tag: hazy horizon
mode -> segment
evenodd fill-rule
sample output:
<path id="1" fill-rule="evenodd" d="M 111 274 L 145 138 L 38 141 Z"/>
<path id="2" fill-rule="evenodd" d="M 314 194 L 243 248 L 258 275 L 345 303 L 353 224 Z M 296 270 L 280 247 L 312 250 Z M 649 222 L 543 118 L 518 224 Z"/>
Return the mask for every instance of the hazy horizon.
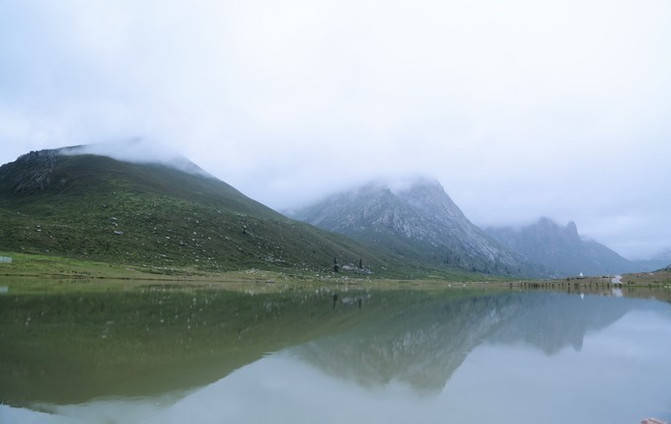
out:
<path id="1" fill-rule="evenodd" d="M 372 179 L 422 175 L 436 178 L 469 219 L 480 226 L 522 224 L 546 215 L 561 224 L 575 220 L 581 234 L 603 243 L 629 259 L 645 258 L 671 246 L 671 197 L 669 193 L 671 145 L 671 56 L 667 53 L 671 32 L 671 3 L 662 1 L 561 1 L 540 3 L 526 0 L 501 3 L 490 0 L 437 2 L 427 0 L 408 2 L 298 1 L 200 2 L 195 5 L 169 1 L 115 2 L 65 0 L 61 2 L 7 0 L 0 3 L 0 164 L 29 151 L 142 137 L 142 149 L 127 152 L 129 158 L 177 152 L 251 197 L 278 210 L 289 209 Z"/>

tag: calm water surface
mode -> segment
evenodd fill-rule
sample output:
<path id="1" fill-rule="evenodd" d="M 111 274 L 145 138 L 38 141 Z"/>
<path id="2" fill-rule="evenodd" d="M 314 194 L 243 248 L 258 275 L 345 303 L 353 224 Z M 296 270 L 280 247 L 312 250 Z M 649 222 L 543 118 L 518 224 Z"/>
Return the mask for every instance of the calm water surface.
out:
<path id="1" fill-rule="evenodd" d="M 139 293 L 0 297 L 0 366 L 0 423 L 184 423 L 265 423 L 269 422 L 406 423 L 542 422 L 547 423 L 637 423 L 650 416 L 671 421 L 671 304 L 658 300 L 542 291 L 489 293 L 451 291 L 442 293 L 395 292 L 336 292 L 325 290 L 258 295 L 200 291 L 196 293 L 150 287 Z"/>

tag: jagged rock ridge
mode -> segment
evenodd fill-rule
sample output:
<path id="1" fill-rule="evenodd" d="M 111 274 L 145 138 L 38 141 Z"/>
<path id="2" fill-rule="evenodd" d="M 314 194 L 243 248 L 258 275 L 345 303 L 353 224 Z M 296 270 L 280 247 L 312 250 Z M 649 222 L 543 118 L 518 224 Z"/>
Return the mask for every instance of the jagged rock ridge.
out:
<path id="1" fill-rule="evenodd" d="M 636 271 L 638 266 L 602 244 L 592 240 L 585 239 L 579 235 L 576 224 L 572 221 L 563 227 L 548 218 L 542 217 L 535 223 L 520 228 L 508 227 L 494 227 L 485 229 L 488 234 L 512 250 L 522 255 L 531 262 L 540 264 L 552 271 L 555 276 L 573 276 L 581 274 L 587 275 L 617 274 Z"/>
<path id="2" fill-rule="evenodd" d="M 359 188 L 331 196 L 322 201 L 293 213 L 293 217 L 324 229 L 340 233 L 377 248 L 387 249 L 405 257 L 418 258 L 427 262 L 487 273 L 512 274 L 529 274 L 536 270 L 518 256 L 491 238 L 475 225 L 470 222 L 437 181 L 422 179 L 400 190 L 394 190 L 383 183 L 370 183 Z"/>

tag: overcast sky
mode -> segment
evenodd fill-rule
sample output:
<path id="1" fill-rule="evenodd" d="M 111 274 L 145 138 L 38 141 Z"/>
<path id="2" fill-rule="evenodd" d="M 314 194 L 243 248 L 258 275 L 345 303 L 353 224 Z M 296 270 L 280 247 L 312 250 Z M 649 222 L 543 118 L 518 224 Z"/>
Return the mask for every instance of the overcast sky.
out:
<path id="1" fill-rule="evenodd" d="M 671 244 L 671 3 L 667 0 L 502 0 L 381 1 L 349 0 L 191 1 L 0 0 L 0 162 L 4 163 L 29 150 L 140 137 L 152 146 L 173 148 L 252 197 L 277 209 L 291 208 L 370 178 L 420 173 L 437 178 L 471 220 L 480 225 L 525 223 L 545 214 L 562 223 L 575 220 L 581 233 L 603 242 L 627 257 L 645 257 Z"/>

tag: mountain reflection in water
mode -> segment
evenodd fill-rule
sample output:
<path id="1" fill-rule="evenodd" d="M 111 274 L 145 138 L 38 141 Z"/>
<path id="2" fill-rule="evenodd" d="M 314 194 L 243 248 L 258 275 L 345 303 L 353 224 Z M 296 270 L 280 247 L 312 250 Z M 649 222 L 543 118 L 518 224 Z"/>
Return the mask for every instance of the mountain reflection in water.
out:
<path id="1" fill-rule="evenodd" d="M 557 293 L 532 292 L 514 294 L 481 296 L 410 306 L 378 321 L 365 323 L 349 332 L 309 342 L 290 350 L 298 357 L 332 375 L 354 380 L 363 385 L 384 384 L 394 381 L 404 382 L 419 390 L 440 391 L 451 375 L 462 363 L 474 348 L 485 341 L 509 344 L 516 343 L 527 343 L 548 354 L 555 353 L 568 345 L 579 351 L 586 333 L 606 327 L 643 302 L 630 299 L 617 299 L 598 296 L 588 296 L 584 298 Z"/>
<path id="2" fill-rule="evenodd" d="M 360 310 L 357 302 L 339 303 L 334 310 L 321 298 L 320 308 L 330 309 L 337 322 L 305 341 L 252 361 L 215 382 L 199 388 L 140 398 L 117 397 L 71 405 L 42 404 L 31 406 L 51 414 L 38 416 L 33 410 L 6 406 L 0 408 L 0 422 L 72 422 L 140 422 L 155 423 L 286 422 L 546 422 L 550 423 L 583 422 L 632 423 L 648 416 L 671 419 L 671 305 L 659 301 L 590 295 L 583 296 L 540 291 L 454 296 L 408 294 L 403 302 L 398 294 L 373 293 Z M 283 320 L 279 314 L 274 325 Z"/>

